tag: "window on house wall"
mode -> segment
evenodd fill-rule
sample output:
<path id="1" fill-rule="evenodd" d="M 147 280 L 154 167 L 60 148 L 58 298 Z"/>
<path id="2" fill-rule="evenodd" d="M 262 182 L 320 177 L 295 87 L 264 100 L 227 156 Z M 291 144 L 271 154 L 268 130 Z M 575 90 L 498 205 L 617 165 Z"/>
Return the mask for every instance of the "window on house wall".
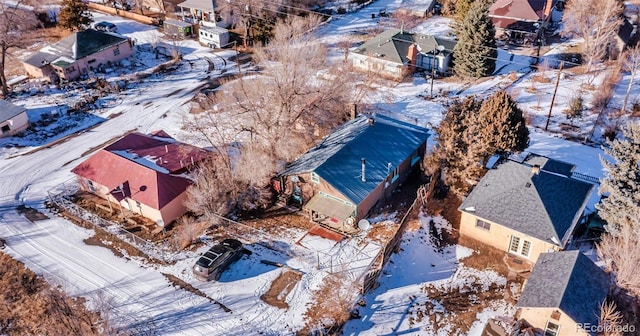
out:
<path id="1" fill-rule="evenodd" d="M 119 48 L 117 47 L 113 50 L 114 56 L 118 56 L 120 53 Z"/>
<path id="2" fill-rule="evenodd" d="M 395 167 L 393 171 L 392 176 L 391 183 L 395 183 L 398 180 L 399 176 L 399 167 Z"/>
<path id="3" fill-rule="evenodd" d="M 8 125 L 3 125 L 1 129 L 3 134 L 4 133 L 5 133 L 10 131 L 10 126 Z"/>
<path id="4" fill-rule="evenodd" d="M 530 252 L 531 250 L 532 244 L 530 241 L 524 240 L 516 236 L 512 236 L 511 239 L 509 247 L 509 251 L 513 253 L 518 254 L 525 257 L 529 257 Z"/>
<path id="5" fill-rule="evenodd" d="M 484 230 L 489 231 L 490 229 L 490 223 L 484 221 L 479 219 L 476 219 L 476 227 Z"/>
<path id="6" fill-rule="evenodd" d="M 512 236 L 511 239 L 509 250 L 510 251 L 514 253 L 518 253 L 519 249 L 520 242 L 520 238 L 515 236 Z"/>
<path id="7" fill-rule="evenodd" d="M 314 172 L 313 171 L 310 175 L 311 181 L 316 184 L 319 184 L 320 182 L 320 180 L 319 175 Z"/>
<path id="8" fill-rule="evenodd" d="M 92 181 L 90 180 L 88 180 L 88 186 L 90 190 L 90 191 L 95 193 L 96 191 L 96 189 Z"/>
<path id="9" fill-rule="evenodd" d="M 138 201 L 136 201 L 136 205 L 138 209 L 140 214 L 142 214 L 142 210 L 141 203 Z"/>
<path id="10" fill-rule="evenodd" d="M 551 317 L 551 318 L 555 320 L 559 320 L 561 316 L 561 312 L 558 310 L 556 310 L 552 312 Z"/>
<path id="11" fill-rule="evenodd" d="M 523 241 L 523 242 L 521 250 L 521 255 L 528 257 L 530 252 L 531 246 L 531 242 L 524 240 Z"/>
<path id="12" fill-rule="evenodd" d="M 544 336 L 556 336 L 559 334 L 559 330 L 560 326 L 558 324 L 548 321 L 547 320 L 547 324 L 545 330 Z"/>

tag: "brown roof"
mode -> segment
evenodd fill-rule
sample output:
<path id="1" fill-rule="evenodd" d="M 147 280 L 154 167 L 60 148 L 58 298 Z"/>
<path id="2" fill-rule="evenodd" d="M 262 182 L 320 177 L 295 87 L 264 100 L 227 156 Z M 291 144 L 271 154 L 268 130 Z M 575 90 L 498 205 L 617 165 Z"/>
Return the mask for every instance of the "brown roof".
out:
<path id="1" fill-rule="evenodd" d="M 499 28 L 505 28 L 511 23 L 515 21 L 521 21 L 536 22 L 545 19 L 549 14 L 556 0 L 497 0 L 489 9 L 489 16 L 494 18 L 494 24 Z"/>
<path id="2" fill-rule="evenodd" d="M 121 199 L 125 196 L 156 209 L 161 209 L 187 189 L 192 182 L 183 176 L 174 175 L 178 172 L 183 172 L 206 157 L 208 152 L 196 147 L 177 142 L 171 138 L 160 138 L 137 133 L 131 133 L 114 143 L 99 151 L 71 171 L 76 174 L 107 187 L 116 199 Z M 123 192 L 119 192 L 121 185 Z"/>

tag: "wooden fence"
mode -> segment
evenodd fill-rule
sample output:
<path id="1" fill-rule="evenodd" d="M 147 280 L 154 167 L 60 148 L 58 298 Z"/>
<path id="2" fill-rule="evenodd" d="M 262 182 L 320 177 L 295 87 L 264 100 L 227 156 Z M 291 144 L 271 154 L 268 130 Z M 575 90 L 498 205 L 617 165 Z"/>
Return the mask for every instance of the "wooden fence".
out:
<path id="1" fill-rule="evenodd" d="M 88 2 L 88 7 L 91 9 L 113 15 L 115 15 L 134 20 L 144 24 L 152 25 L 156 25 L 159 23 L 158 18 L 151 17 L 128 11 L 114 8 L 114 7 L 107 6 L 92 2 Z"/>

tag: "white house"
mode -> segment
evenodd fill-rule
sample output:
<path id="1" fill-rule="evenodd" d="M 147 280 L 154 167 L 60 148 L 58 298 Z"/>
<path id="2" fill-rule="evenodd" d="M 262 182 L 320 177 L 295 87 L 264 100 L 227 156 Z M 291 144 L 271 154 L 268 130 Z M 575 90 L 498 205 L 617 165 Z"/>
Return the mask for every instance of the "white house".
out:
<path id="1" fill-rule="evenodd" d="M 29 127 L 29 121 L 26 113 L 27 109 L 21 106 L 15 105 L 4 100 L 0 100 L 0 137 L 12 136 L 24 130 Z"/>

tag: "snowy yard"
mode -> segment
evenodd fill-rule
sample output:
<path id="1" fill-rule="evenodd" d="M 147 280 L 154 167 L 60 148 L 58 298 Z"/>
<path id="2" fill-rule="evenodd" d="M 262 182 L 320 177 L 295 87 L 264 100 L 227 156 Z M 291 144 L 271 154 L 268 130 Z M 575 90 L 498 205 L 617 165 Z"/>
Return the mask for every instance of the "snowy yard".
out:
<path id="1" fill-rule="evenodd" d="M 279 248 L 271 248 L 267 242 L 246 241 L 248 253 L 224 273 L 218 282 L 199 282 L 192 276 L 191 268 L 197 257 L 210 246 L 186 253 L 173 265 L 155 265 L 133 258 L 116 256 L 108 249 L 83 243 L 94 233 L 51 214 L 44 206 L 48 191 L 73 177 L 70 170 L 100 145 L 129 131 L 149 132 L 161 128 L 181 142 L 193 138 L 182 127 L 184 119 L 189 116 L 189 103 L 195 94 L 223 72 L 235 74 L 236 64 L 229 60 L 236 54 L 231 49 L 214 53 L 192 40 L 176 42 L 186 60 L 171 71 L 158 73 L 138 81 L 129 81 L 122 91 L 101 96 L 89 112 L 67 113 L 68 107 L 87 93 L 82 87 L 62 89 L 45 86 L 30 88 L 12 102 L 27 106 L 30 119 L 36 126 L 22 136 L 0 139 L 0 236 L 7 243 L 2 250 L 54 284 L 60 284 L 69 295 L 88 297 L 90 307 L 98 308 L 98 295 L 106 295 L 108 309 L 115 324 L 124 329 L 146 331 L 164 335 L 239 335 L 254 334 L 289 335 L 306 326 L 305 313 L 331 271 L 346 264 L 352 278 L 357 278 L 383 247 L 360 237 L 338 243 L 328 239 L 306 235 L 304 230 L 291 229 L 291 235 L 278 239 Z M 367 304 L 359 309 L 360 318 L 349 320 L 344 329 L 344 335 L 393 335 L 397 334 L 434 335 L 479 335 L 486 321 L 494 316 L 511 316 L 514 310 L 512 304 L 497 294 L 509 290 L 506 278 L 489 269 L 476 269 L 464 265 L 464 260 L 475 252 L 462 246 L 448 246 L 441 250 L 434 245 L 429 233 L 429 217 L 420 217 L 420 229 L 405 234 L 400 253 L 394 254 L 380 277 L 380 286 L 364 296 Z M 380 113 L 423 126 L 437 126 L 450 99 L 471 95 L 485 96 L 498 89 L 505 89 L 512 94 L 533 124 L 529 151 L 575 164 L 579 173 L 601 178 L 604 174 L 599 159 L 602 149 L 563 139 L 558 133 L 563 129 L 571 129 L 577 139 L 589 134 L 597 117 L 593 111 L 569 120 L 562 112 L 577 92 L 582 92 L 588 107 L 595 92 L 587 84 L 597 87 L 606 79 L 602 76 L 585 75 L 564 71 L 559 84 L 548 133 L 543 130 L 559 70 L 549 69 L 541 73 L 531 72 L 531 57 L 514 55 L 500 49 L 495 77 L 476 82 L 464 83 L 447 78 L 433 82 L 434 99 L 430 99 L 432 82 L 421 75 L 402 83 L 386 82 L 364 101 L 370 112 Z M 377 28 L 378 21 L 371 18 L 371 13 L 398 8 L 402 0 L 379 0 L 359 11 L 335 17 L 316 31 L 320 42 L 336 47 L 337 43 Z M 94 13 L 94 19 L 116 23 L 118 31 L 137 40 L 139 51 L 135 69 L 142 71 L 168 59 L 157 59 L 146 47 L 160 35 L 155 28 L 117 17 Z M 415 28 L 419 32 L 440 35 L 450 34 L 449 19 L 435 17 Z M 273 306 L 260 298 L 271 289 L 275 280 L 289 272 L 291 279 L 275 295 L 287 308 Z M 15 207 L 22 203 L 49 215 L 50 219 L 32 222 L 16 212 Z M 614 103 L 620 102 L 630 78 L 625 74 L 615 87 Z M 177 288 L 163 273 L 174 276 L 198 290 L 200 294 Z M 225 59 L 226 67 L 210 71 L 208 58 Z M 106 76 L 111 83 L 125 79 L 127 75 L 114 72 Z M 330 54 L 333 60 L 341 59 L 344 52 L 334 48 Z M 469 293 L 463 301 L 455 301 L 453 293 Z M 637 84 L 632 92 L 631 101 L 638 99 Z M 433 218 L 440 227 L 448 226 L 441 218 Z M 266 264 L 262 260 L 281 263 L 281 268 Z M 597 198 L 595 194 L 588 207 L 592 210 Z M 455 311 L 466 304 L 475 308 Z M 397 218 L 384 218 L 395 223 Z M 384 221 L 373 218 L 372 223 Z"/>
<path id="2" fill-rule="evenodd" d="M 449 225 L 441 216 L 436 218 L 421 216 L 419 230 L 405 233 L 401 246 L 401 252 L 393 256 L 385 268 L 379 280 L 380 286 L 365 296 L 366 306 L 358 308 L 360 317 L 349 321 L 344 328 L 344 335 L 370 334 L 375 335 L 480 335 L 482 329 L 489 318 L 500 316 L 511 316 L 514 311 L 513 305 L 501 298 L 507 282 L 505 278 L 491 269 L 480 270 L 466 266 L 459 261 L 473 254 L 473 250 L 459 245 L 448 246 L 441 250 L 434 246 L 429 227 L 429 221 L 433 219 L 438 227 L 446 229 Z"/>

